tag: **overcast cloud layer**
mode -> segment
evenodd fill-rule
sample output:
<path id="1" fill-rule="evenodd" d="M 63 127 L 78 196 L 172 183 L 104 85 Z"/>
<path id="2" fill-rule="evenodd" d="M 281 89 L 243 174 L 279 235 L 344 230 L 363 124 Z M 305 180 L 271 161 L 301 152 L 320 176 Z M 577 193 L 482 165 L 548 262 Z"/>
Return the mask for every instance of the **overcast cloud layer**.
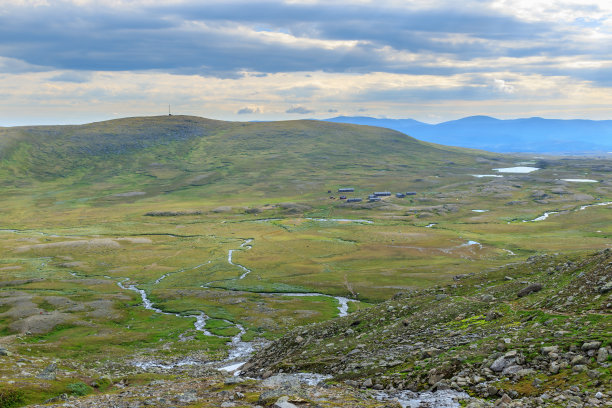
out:
<path id="1" fill-rule="evenodd" d="M 135 0 L 129 1 L 47 0 L 0 0 L 0 125 L 81 122 L 122 116 L 163 114 L 171 103 L 174 112 L 225 119 L 252 120 L 359 115 L 412 118 L 432 122 L 478 114 L 506 117 L 531 116 L 608 119 L 612 101 L 612 2 L 600 0 L 468 0 L 460 2 L 441 0 L 413 1 L 247 1 Z"/>

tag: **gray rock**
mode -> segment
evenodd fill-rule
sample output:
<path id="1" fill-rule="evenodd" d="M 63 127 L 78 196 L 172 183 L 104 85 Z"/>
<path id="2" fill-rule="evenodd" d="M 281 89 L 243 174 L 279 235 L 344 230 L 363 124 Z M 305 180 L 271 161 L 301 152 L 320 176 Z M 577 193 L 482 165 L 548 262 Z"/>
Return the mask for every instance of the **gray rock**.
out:
<path id="1" fill-rule="evenodd" d="M 557 345 L 553 346 L 542 347 L 542 354 L 547 355 L 551 353 L 558 353 L 559 349 L 559 346 L 555 346 Z"/>
<path id="2" fill-rule="evenodd" d="M 421 358 L 427 358 L 435 356 L 442 353 L 442 351 L 436 348 L 426 348 L 428 349 L 423 349 L 421 353 Z"/>
<path id="3" fill-rule="evenodd" d="M 600 293 L 606 293 L 610 291 L 612 291 L 612 281 L 610 281 L 600 287 L 599 290 Z"/>
<path id="4" fill-rule="evenodd" d="M 507 367 L 502 371 L 502 375 L 507 376 L 514 375 L 518 373 L 522 370 L 523 370 L 523 367 L 519 365 L 512 365 Z"/>
<path id="5" fill-rule="evenodd" d="M 591 342 L 586 342 L 582 345 L 581 349 L 584 351 L 599 349 L 601 345 L 601 342 L 599 341 L 593 341 Z"/>
<path id="6" fill-rule="evenodd" d="M 508 357 L 505 355 L 498 358 L 491 364 L 490 369 L 495 372 L 501 372 L 508 367 L 509 367 L 515 364 L 516 360 L 512 355 L 511 353 Z"/>
<path id="7" fill-rule="evenodd" d="M 243 378 L 237 376 L 233 376 L 225 379 L 224 382 L 225 385 L 232 385 L 241 383 L 245 381 Z"/>
<path id="8" fill-rule="evenodd" d="M 582 365 L 587 364 L 588 361 L 586 357 L 581 355 L 576 355 L 578 356 L 573 357 L 571 361 L 571 365 L 573 366 L 578 365 Z"/>
<path id="9" fill-rule="evenodd" d="M 597 356 L 596 358 L 598 363 L 603 363 L 607 361 L 608 359 L 609 354 L 607 350 L 607 349 L 602 347 L 598 351 Z"/>
<path id="10" fill-rule="evenodd" d="M 55 380 L 56 378 L 57 363 L 52 363 L 49 365 L 39 374 L 37 376 L 38 379 L 49 380 Z"/>
<path id="11" fill-rule="evenodd" d="M 289 398 L 287 396 L 283 396 L 277 400 L 274 404 L 273 407 L 280 408 L 298 408 L 297 406 L 289 402 Z"/>
<path id="12" fill-rule="evenodd" d="M 11 356 L 11 352 L 10 352 L 4 348 L 1 348 L 0 346 L 0 356 Z"/>
<path id="13" fill-rule="evenodd" d="M 535 370 L 534 370 L 530 368 L 524 368 L 515 373 L 515 376 L 519 378 L 520 378 L 531 375 L 535 373 Z M 510 366 L 508 369 L 511 368 Z"/>
<path id="14" fill-rule="evenodd" d="M 552 362 L 549 366 L 549 371 L 551 374 L 555 374 L 559 373 L 560 369 L 560 365 L 555 362 Z"/>
<path id="15" fill-rule="evenodd" d="M 371 388 L 373 384 L 373 382 L 371 378 L 367 378 L 362 384 L 362 386 L 367 388 Z"/>
<path id="16" fill-rule="evenodd" d="M 262 386 L 273 389 L 261 393 L 258 401 L 259 403 L 270 404 L 283 396 L 306 398 L 306 392 L 300 384 L 293 376 L 286 374 L 279 374 L 277 375 L 271 376 L 262 381 Z"/>
<path id="17" fill-rule="evenodd" d="M 186 392 L 177 396 L 176 397 L 177 400 L 182 403 L 186 404 L 195 402 L 199 399 L 196 392 L 194 391 L 189 391 L 191 392 Z"/>
<path id="18" fill-rule="evenodd" d="M 518 292 L 517 295 L 520 298 L 529 295 L 529 294 L 538 292 L 542 290 L 543 289 L 543 285 L 539 283 L 535 283 L 529 285 Z"/>
<path id="19" fill-rule="evenodd" d="M 499 318 L 503 317 L 504 316 L 500 313 L 496 311 L 490 311 L 486 314 L 485 319 L 487 321 L 492 321 Z"/>
<path id="20" fill-rule="evenodd" d="M 587 372 L 587 376 L 592 379 L 596 379 L 600 377 L 601 375 L 601 373 L 599 371 L 595 370 L 588 370 Z"/>

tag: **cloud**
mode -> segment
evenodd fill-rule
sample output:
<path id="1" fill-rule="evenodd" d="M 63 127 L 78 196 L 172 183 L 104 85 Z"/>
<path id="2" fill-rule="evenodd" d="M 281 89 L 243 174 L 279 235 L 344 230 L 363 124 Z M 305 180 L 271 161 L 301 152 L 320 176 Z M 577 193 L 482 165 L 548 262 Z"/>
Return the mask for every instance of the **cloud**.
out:
<path id="1" fill-rule="evenodd" d="M 75 113 L 74 104 L 116 112 L 158 112 L 159 107 L 151 101 L 167 100 L 185 112 L 230 118 L 257 113 L 259 118 L 283 118 L 290 114 L 325 114 L 329 106 L 341 107 L 341 112 L 357 112 L 361 107 L 374 115 L 401 116 L 430 109 L 441 115 L 441 108 L 455 112 L 470 108 L 477 114 L 505 103 L 508 110 L 518 109 L 517 99 L 551 103 L 550 112 L 569 112 L 573 106 L 605 112 L 612 82 L 612 53 L 606 45 L 612 43 L 612 3 L 604 0 L 464 0 L 460 4 L 453 0 L 407 1 L 393 0 L 328 1 L 316 0 L 262 0 L 255 3 L 245 0 L 112 0 L 101 2 L 94 0 L 0 0 L 0 92 L 8 106 L 21 106 L 25 113 L 30 105 L 50 108 L 53 101 Z M 129 108 L 108 105 L 130 101 Z M 216 103 L 212 105 L 201 95 L 206 95 Z"/>
<path id="2" fill-rule="evenodd" d="M 72 71 L 68 72 L 64 72 L 60 74 L 54 76 L 49 79 L 49 81 L 58 82 L 62 82 L 83 83 L 88 82 L 92 77 L 91 73 L 87 72 L 77 72 Z"/>
<path id="3" fill-rule="evenodd" d="M 50 68 L 48 67 L 39 66 L 30 64 L 22 60 L 0 56 L 0 73 L 9 73 L 13 74 L 17 73 L 36 72 L 41 72 L 50 70 Z"/>
<path id="4" fill-rule="evenodd" d="M 265 1 L 254 4 L 243 0 L 226 2 L 212 1 L 204 3 L 188 0 L 169 2 L 146 0 L 123 2 L 118 0 L 105 4 L 87 0 L 61 1 L 54 2 L 27 1 L 0 8 L 0 56 L 17 59 L 32 65 L 68 70 L 105 71 L 148 70 L 236 79 L 245 71 L 257 75 L 285 72 L 309 72 L 314 71 L 356 73 L 378 72 L 421 73 L 449 71 L 460 62 L 481 59 L 480 69 L 487 70 L 487 63 L 505 56 L 524 58 L 539 55 L 553 56 L 595 54 L 612 36 L 609 30 L 601 30 L 611 19 L 590 4 L 571 4 L 580 19 L 570 22 L 544 19 L 545 3 L 537 2 L 532 14 L 526 4 L 520 7 L 521 13 L 512 14 L 512 8 L 501 8 L 502 0 L 487 2 L 468 0 L 460 7 L 441 0 L 424 3 L 416 2 L 409 4 L 394 1 L 349 3 L 341 1 L 328 3 Z M 587 30 L 602 36 L 596 43 L 586 36 Z M 610 59 L 607 51 L 594 59 Z M 451 64 L 441 65 L 435 61 L 445 61 Z"/>
<path id="5" fill-rule="evenodd" d="M 245 107 L 240 109 L 237 111 L 237 114 L 241 115 L 246 114 L 257 114 L 261 113 L 261 111 L 259 107 L 253 107 L 255 108 L 249 107 Z"/>
<path id="6" fill-rule="evenodd" d="M 494 79 L 494 88 L 499 91 L 505 94 L 513 94 L 515 91 L 515 87 L 509 84 L 504 80 L 495 78 L 497 79 Z"/>
<path id="7" fill-rule="evenodd" d="M 305 114 L 314 113 L 314 111 L 301 106 L 297 106 L 299 107 L 294 107 L 286 110 L 285 112 L 291 114 Z"/>

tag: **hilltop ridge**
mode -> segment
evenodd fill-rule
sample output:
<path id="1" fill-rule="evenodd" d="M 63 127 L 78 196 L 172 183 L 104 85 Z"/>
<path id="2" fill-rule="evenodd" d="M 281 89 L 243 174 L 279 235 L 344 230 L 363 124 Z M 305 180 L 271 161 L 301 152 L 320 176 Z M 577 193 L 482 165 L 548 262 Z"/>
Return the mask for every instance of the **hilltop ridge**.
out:
<path id="1" fill-rule="evenodd" d="M 0 129 L 0 183 L 7 188 L 15 184 L 44 186 L 57 183 L 83 189 L 103 183 L 110 192 L 132 186 L 153 195 L 198 187 L 214 194 L 239 194 L 245 190 L 245 185 L 255 186 L 258 191 L 268 193 L 281 189 L 294 191 L 296 183 L 316 185 L 334 184 L 353 176 L 360 177 L 375 169 L 386 172 L 393 178 L 410 171 L 421 171 L 424 166 L 440 167 L 451 161 L 474 164 L 475 152 L 422 142 L 399 132 L 382 128 L 304 120 L 277 122 L 228 122 L 179 115 L 119 119 L 83 125 L 18 127 Z M 480 151 L 479 156 L 491 156 Z"/>

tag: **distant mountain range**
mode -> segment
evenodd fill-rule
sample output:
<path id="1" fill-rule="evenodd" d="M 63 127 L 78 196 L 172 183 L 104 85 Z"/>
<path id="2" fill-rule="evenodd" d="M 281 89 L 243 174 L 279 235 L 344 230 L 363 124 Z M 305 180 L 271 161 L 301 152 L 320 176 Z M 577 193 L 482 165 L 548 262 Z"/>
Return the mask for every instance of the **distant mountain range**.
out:
<path id="1" fill-rule="evenodd" d="M 325 120 L 331 122 L 356 124 L 383 127 L 399 131 L 423 141 L 446 145 L 480 149 L 502 153 L 515 152 L 571 154 L 611 152 L 612 148 L 612 120 L 599 121 L 587 120 L 569 120 L 547 119 L 537 117 L 508 120 L 502 120 L 486 116 L 474 116 L 436 124 L 429 124 L 410 119 L 380 119 L 369 117 L 353 117 L 341 116 Z"/>

